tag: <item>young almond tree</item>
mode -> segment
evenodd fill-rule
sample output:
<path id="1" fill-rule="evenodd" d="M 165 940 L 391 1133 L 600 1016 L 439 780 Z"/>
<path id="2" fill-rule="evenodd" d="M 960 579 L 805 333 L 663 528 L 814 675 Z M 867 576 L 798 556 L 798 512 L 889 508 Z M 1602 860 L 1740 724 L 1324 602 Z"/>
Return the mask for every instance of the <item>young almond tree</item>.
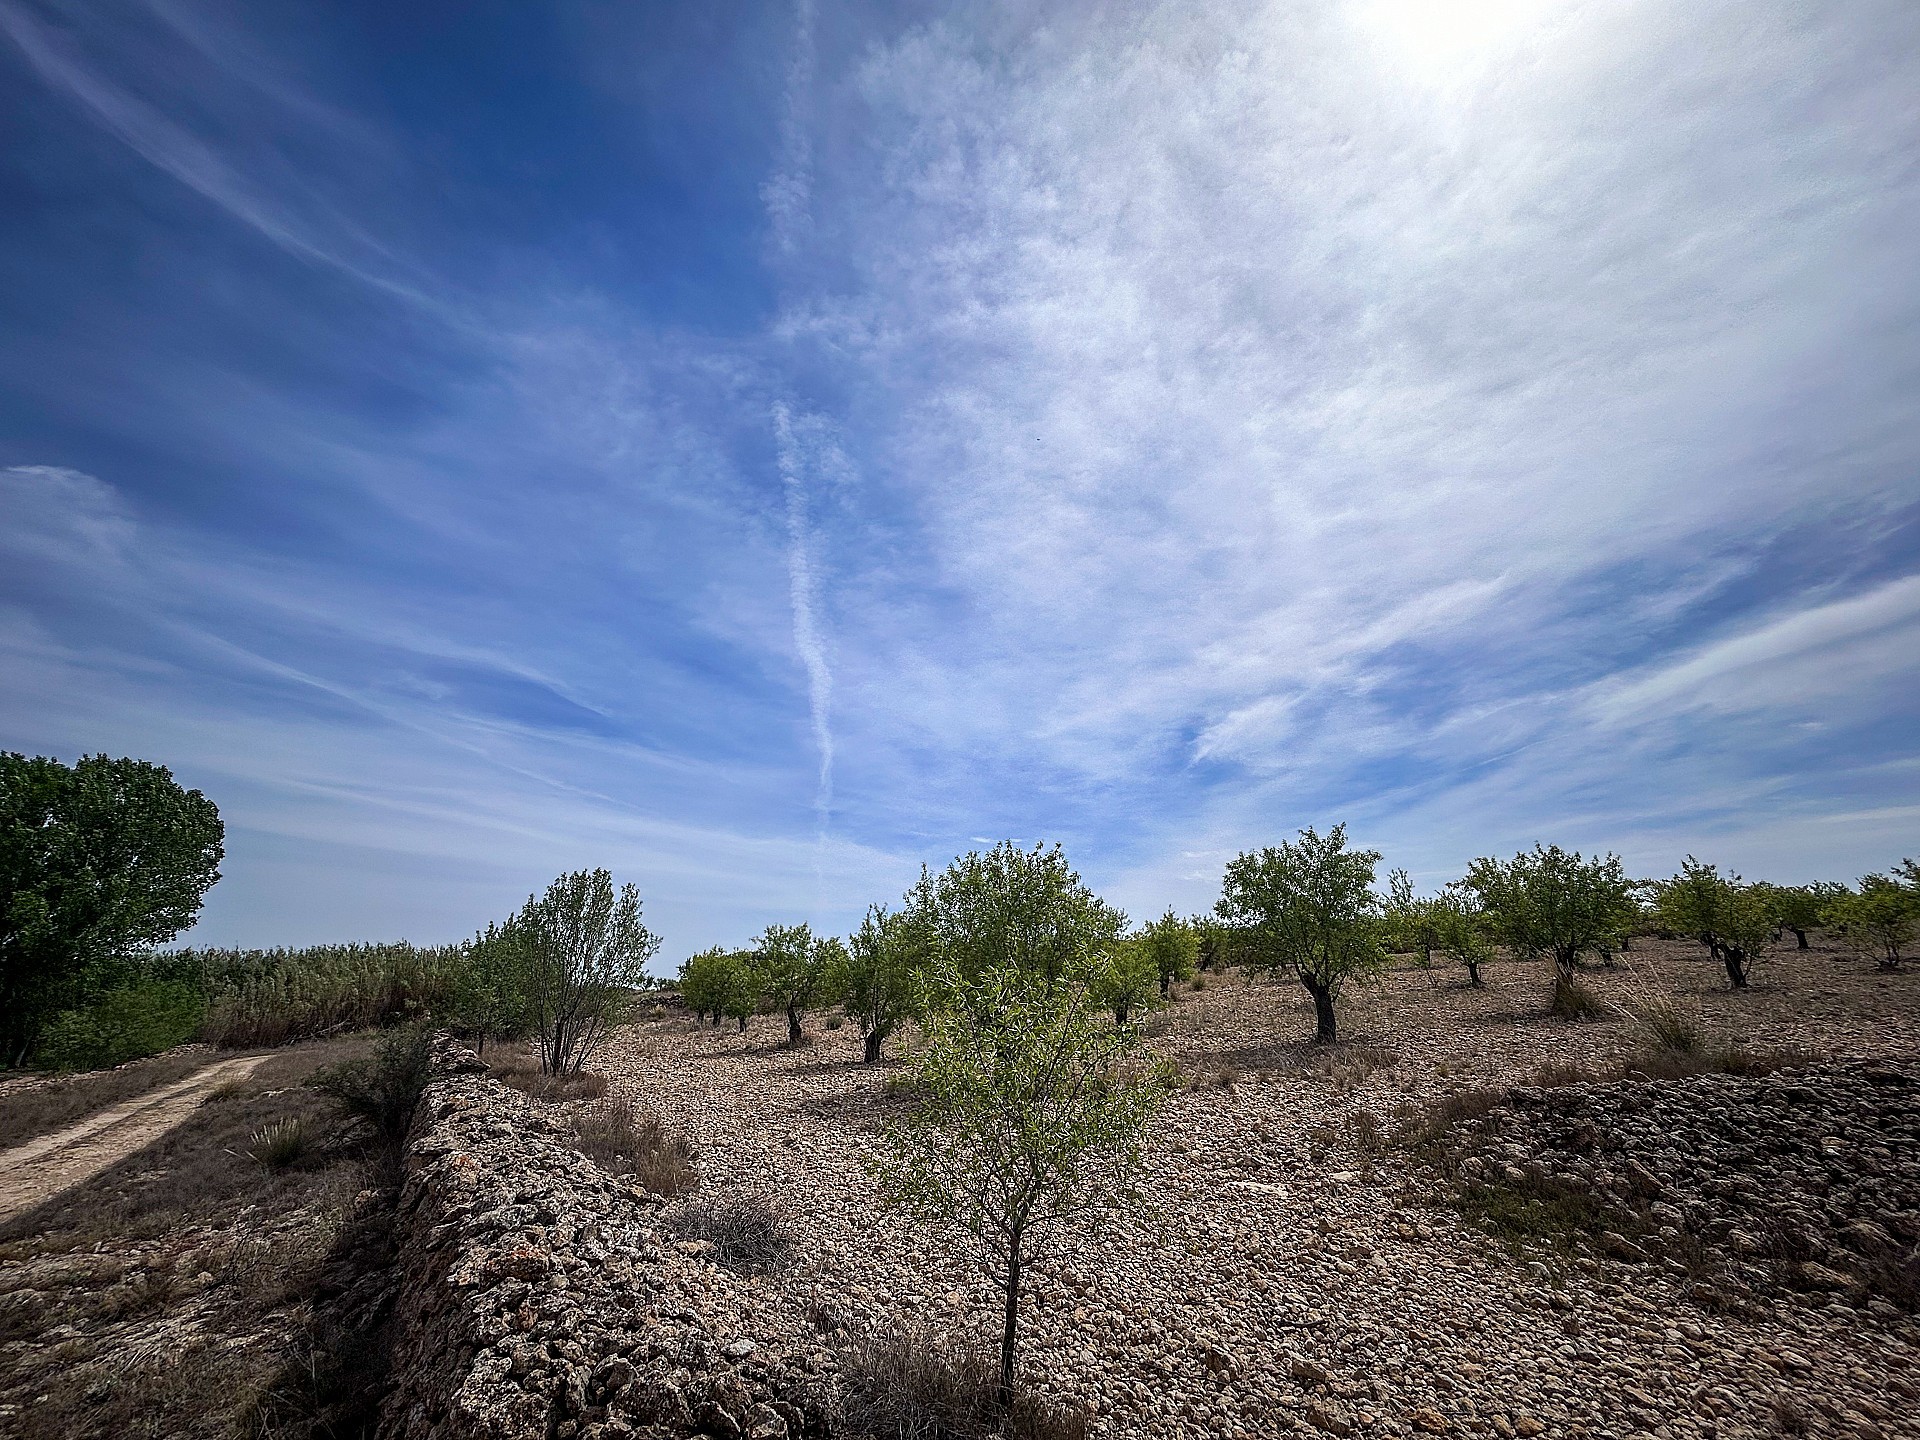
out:
<path id="1" fill-rule="evenodd" d="M 1142 938 L 1134 937 L 1117 941 L 1088 976 L 1089 992 L 1094 1003 L 1112 1012 L 1117 1026 L 1126 1026 L 1135 1011 L 1151 1007 L 1158 998 L 1158 971 L 1152 956 Z"/>
<path id="2" fill-rule="evenodd" d="M 845 955 L 837 939 L 813 936 L 808 924 L 793 926 L 769 925 L 755 943 L 754 966 L 764 1001 L 785 1011 L 788 1020 L 790 1045 L 798 1046 L 804 1041 L 801 1016 L 818 1001 Z"/>
<path id="3" fill-rule="evenodd" d="M 1752 966 L 1771 945 L 1775 927 L 1766 888 L 1743 884 L 1737 874 L 1722 876 L 1715 867 L 1687 856 L 1679 874 L 1656 887 L 1655 918 L 1664 930 L 1694 936 L 1725 969 L 1731 988 L 1747 989 Z"/>
<path id="4" fill-rule="evenodd" d="M 1487 915 L 1476 894 L 1456 881 L 1431 902 L 1436 941 L 1443 953 L 1467 969 L 1470 987 L 1479 988 L 1482 984 L 1480 968 L 1493 959 L 1496 949 Z"/>
<path id="5" fill-rule="evenodd" d="M 1179 917 L 1169 908 L 1160 918 L 1145 928 L 1137 939 L 1153 961 L 1158 981 L 1160 998 L 1170 998 L 1171 983 L 1190 979 L 1194 974 L 1199 952 L 1200 938 L 1193 926 Z"/>
<path id="6" fill-rule="evenodd" d="M 531 898 L 513 922 L 525 946 L 525 994 L 528 1017 L 536 1030 L 543 1073 L 563 1075 L 579 1073 L 609 1029 L 624 1019 L 633 992 L 650 984 L 645 968 L 661 941 L 641 923 L 641 903 L 634 885 L 623 885 L 616 895 L 608 870 L 570 872 L 553 881 L 543 896 Z"/>
<path id="7" fill-rule="evenodd" d="M 1003 1409 L 1013 1402 L 1022 1275 L 1074 1230 L 1092 1227 L 1125 1202 L 1140 1161 L 1144 1127 L 1170 1086 L 1164 1066 L 1136 1051 L 1136 1031 L 1106 1024 L 1095 1014 L 1085 987 L 1069 978 L 1049 985 L 1045 974 L 1009 962 L 960 973 L 949 957 L 940 956 L 925 985 L 922 1018 L 926 1041 L 913 1062 L 915 1109 L 887 1128 L 884 1152 L 872 1165 L 887 1201 L 909 1207 L 956 1239 L 1000 1291 L 1002 1306 L 999 1399 Z"/>
<path id="8" fill-rule="evenodd" d="M 1797 949 L 1808 950 L 1808 932 L 1823 923 L 1824 912 L 1833 899 L 1843 892 L 1843 887 L 1829 884 L 1786 886 L 1757 881 L 1753 888 L 1763 899 L 1768 916 L 1776 930 L 1791 932 L 1795 937 Z"/>
<path id="9" fill-rule="evenodd" d="M 722 948 L 715 946 L 689 957 L 679 969 L 678 987 L 681 999 L 694 1014 L 697 1022 L 704 1024 L 710 1015 L 717 1026 L 721 1016 L 729 978 L 727 972 L 729 957 Z"/>
<path id="10" fill-rule="evenodd" d="M 1877 873 L 1862 877 L 1857 888 L 1831 901 L 1827 913 L 1848 946 L 1874 959 L 1878 968 L 1888 972 L 1900 970 L 1906 951 L 1920 932 L 1920 877 L 1914 862 L 1908 859 L 1896 873 L 1901 880 Z"/>
<path id="11" fill-rule="evenodd" d="M 1335 1003 L 1348 980 L 1374 975 L 1387 961 L 1379 940 L 1380 901 L 1372 890 L 1380 852 L 1347 849 L 1344 825 L 1338 825 L 1324 838 L 1311 828 L 1301 831 L 1298 840 L 1237 856 L 1227 867 L 1217 911 L 1229 927 L 1234 956 L 1249 967 L 1293 974 L 1314 999 L 1317 1044 L 1336 1040 Z"/>
<path id="12" fill-rule="evenodd" d="M 1519 955 L 1552 955 L 1556 969 L 1554 1000 L 1556 1010 L 1573 997 L 1579 954 L 1617 949 L 1631 927 L 1637 907 L 1632 887 L 1616 855 L 1585 859 L 1580 853 L 1536 845 L 1534 851 L 1517 853 L 1510 862 L 1484 857 L 1473 862 L 1462 884 L 1479 898 L 1496 937 Z"/>
<path id="13" fill-rule="evenodd" d="M 880 1060 L 882 1045 L 913 1013 L 919 947 L 907 916 L 875 905 L 870 910 L 844 950 L 839 975 L 831 982 L 847 1013 L 860 1025 L 864 1045 L 863 1062 L 871 1064 Z"/>

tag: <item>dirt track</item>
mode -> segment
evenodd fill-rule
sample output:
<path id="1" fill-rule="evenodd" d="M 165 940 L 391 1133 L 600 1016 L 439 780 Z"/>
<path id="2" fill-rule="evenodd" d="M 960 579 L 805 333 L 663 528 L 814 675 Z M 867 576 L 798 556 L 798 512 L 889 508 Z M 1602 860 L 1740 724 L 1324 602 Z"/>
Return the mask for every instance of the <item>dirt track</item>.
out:
<path id="1" fill-rule="evenodd" d="M 258 1056 L 219 1061 L 177 1082 L 108 1107 L 64 1129 L 0 1152 L 0 1221 L 7 1220 L 84 1181 L 149 1144 L 185 1120 L 217 1086 L 249 1076 L 267 1057 Z"/>

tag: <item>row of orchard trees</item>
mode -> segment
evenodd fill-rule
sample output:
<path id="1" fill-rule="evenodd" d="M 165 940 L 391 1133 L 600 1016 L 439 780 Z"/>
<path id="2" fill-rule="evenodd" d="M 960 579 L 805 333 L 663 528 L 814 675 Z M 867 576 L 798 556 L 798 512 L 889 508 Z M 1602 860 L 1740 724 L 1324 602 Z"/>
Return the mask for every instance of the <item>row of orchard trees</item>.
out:
<path id="1" fill-rule="evenodd" d="M 1403 872 L 1375 891 L 1380 853 L 1351 846 L 1340 826 L 1234 857 L 1212 915 L 1183 920 L 1169 913 L 1139 931 L 1083 884 L 1059 850 L 1003 844 L 923 875 L 895 910 L 875 906 L 848 942 L 814 937 L 805 927 L 772 927 L 747 951 L 704 951 L 682 967 L 682 996 L 704 1016 L 745 1018 L 757 1009 L 784 1010 L 793 1041 L 808 1007 L 837 1002 L 860 1023 L 871 1061 L 888 1035 L 911 1019 L 921 1032 L 906 1079 L 913 1102 L 887 1128 L 887 1142 L 870 1162 L 885 1197 L 938 1224 L 994 1281 L 1003 1301 L 1000 1400 L 1012 1400 L 1023 1273 L 1070 1232 L 1126 1203 L 1148 1123 L 1173 1079 L 1127 1020 L 1199 964 L 1231 963 L 1294 977 L 1314 998 L 1317 1040 L 1335 1039 L 1337 1002 L 1345 984 L 1383 968 L 1391 946 L 1455 954 L 1473 982 L 1497 954 L 1552 958 L 1558 1002 L 1585 955 L 1607 957 L 1653 926 L 1696 936 L 1722 958 L 1736 987 L 1775 933 L 1834 923 L 1891 969 L 1920 922 L 1920 875 L 1911 861 L 1854 889 L 1803 892 L 1749 885 L 1690 859 L 1678 876 L 1651 886 L 1628 879 L 1619 859 L 1539 846 L 1505 860 L 1482 858 L 1437 897 L 1419 900 Z"/>

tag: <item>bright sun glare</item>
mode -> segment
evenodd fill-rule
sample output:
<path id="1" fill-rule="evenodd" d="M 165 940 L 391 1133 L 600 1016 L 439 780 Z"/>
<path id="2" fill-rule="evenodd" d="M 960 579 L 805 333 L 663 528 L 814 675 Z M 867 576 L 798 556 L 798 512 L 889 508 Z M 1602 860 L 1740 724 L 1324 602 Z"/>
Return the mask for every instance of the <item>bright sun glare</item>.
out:
<path id="1" fill-rule="evenodd" d="M 1547 0 L 1358 0 L 1354 10 L 1365 28 L 1397 61 L 1434 78 L 1446 78 L 1488 61 L 1525 36 L 1549 10 Z"/>

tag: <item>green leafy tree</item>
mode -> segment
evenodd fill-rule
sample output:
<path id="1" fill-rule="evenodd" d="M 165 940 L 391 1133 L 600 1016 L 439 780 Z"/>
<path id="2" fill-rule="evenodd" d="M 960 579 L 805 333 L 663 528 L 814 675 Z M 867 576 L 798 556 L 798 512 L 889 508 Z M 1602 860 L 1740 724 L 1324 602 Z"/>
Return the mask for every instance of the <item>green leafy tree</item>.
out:
<path id="1" fill-rule="evenodd" d="M 1116 1025 L 1125 1026 L 1135 1011 L 1151 1007 L 1158 999 L 1158 971 L 1152 955 L 1140 937 L 1121 939 L 1109 948 L 1103 962 L 1094 968 L 1088 978 L 1093 1001 L 1114 1014 Z"/>
<path id="2" fill-rule="evenodd" d="M 845 953 L 837 938 L 815 937 L 805 923 L 795 926 L 769 925 L 755 943 L 753 965 L 762 999 L 772 1007 L 785 1010 L 789 1027 L 789 1043 L 797 1046 L 805 1040 L 801 1018 L 827 990 L 829 982 L 844 964 Z"/>
<path id="3" fill-rule="evenodd" d="M 1418 953 L 1422 967 L 1431 967 L 1433 951 L 1439 945 L 1438 920 L 1433 900 L 1416 896 L 1408 871 L 1395 868 L 1388 874 L 1388 894 L 1383 905 L 1384 943 L 1393 953 Z"/>
<path id="4" fill-rule="evenodd" d="M 735 962 L 723 948 L 715 946 L 689 957 L 679 968 L 678 987 L 683 1002 L 694 1012 L 697 1022 L 704 1023 L 710 1018 L 716 1026 L 722 1017 L 727 992 L 734 979 L 729 972 Z"/>
<path id="5" fill-rule="evenodd" d="M 859 1024 L 863 1039 L 863 1059 L 868 1065 L 879 1061 L 884 1041 L 911 1017 L 914 1010 L 917 968 L 922 950 L 907 915 L 873 905 L 844 950 L 841 972 L 832 983 L 847 1013 Z"/>
<path id="6" fill-rule="evenodd" d="M 1771 946 L 1776 930 L 1768 887 L 1744 884 L 1738 874 L 1722 875 L 1714 865 L 1702 863 L 1689 854 L 1677 876 L 1657 886 L 1654 914 L 1662 929 L 1695 937 L 1723 965 L 1732 989 L 1748 989 L 1752 968 Z"/>
<path id="7" fill-rule="evenodd" d="M 1615 948 L 1631 925 L 1634 912 L 1633 890 L 1616 855 L 1584 857 L 1578 852 L 1536 845 L 1533 851 L 1516 854 L 1510 862 L 1484 857 L 1473 862 L 1463 882 L 1477 897 L 1497 938 L 1517 953 L 1528 957 L 1550 955 L 1556 967 L 1555 1008 L 1573 998 L 1579 955 Z"/>
<path id="8" fill-rule="evenodd" d="M 1808 933 L 1823 923 L 1826 908 L 1845 888 L 1831 883 L 1791 886 L 1757 882 L 1754 888 L 1763 898 L 1769 918 L 1776 929 L 1794 934 L 1797 950 L 1809 949 Z"/>
<path id="9" fill-rule="evenodd" d="M 1920 879 L 1913 860 L 1906 860 L 1895 872 L 1899 879 L 1876 873 L 1862 877 L 1856 889 L 1831 901 L 1827 912 L 1830 922 L 1837 926 L 1844 941 L 1852 948 L 1874 959 L 1879 970 L 1899 971 L 1906 951 L 1920 931 Z"/>
<path id="10" fill-rule="evenodd" d="M 645 968 L 660 944 L 659 937 L 644 927 L 637 888 L 629 883 L 616 891 L 606 869 L 573 871 L 556 879 L 541 897 L 532 897 L 512 923 L 525 944 L 527 1015 L 537 1034 L 542 1071 L 560 1075 L 579 1073 L 610 1029 L 625 1020 L 634 992 L 651 984 Z"/>
<path id="11" fill-rule="evenodd" d="M 527 1026 L 529 957 L 528 936 L 515 918 L 503 924 L 491 923 L 464 947 L 464 953 L 447 986 L 445 1009 L 448 1022 L 475 1035 L 477 1053 L 483 1055 L 488 1038 L 522 1035 Z"/>
<path id="12" fill-rule="evenodd" d="M 926 1038 L 913 1063 L 915 1109 L 888 1126 L 883 1155 L 872 1164 L 887 1201 L 909 1207 L 958 1241 L 1000 1291 L 1002 1306 L 999 1401 L 1008 1408 L 1014 1395 L 1021 1288 L 1027 1267 L 1050 1256 L 1068 1232 L 1094 1226 L 1126 1202 L 1139 1163 L 1146 1124 L 1169 1088 L 1164 1066 L 1136 1051 L 1136 1032 L 1097 1021 L 1086 988 L 1066 977 L 1049 984 L 1045 970 L 1016 962 L 1027 957 L 1023 947 L 997 965 L 975 948 L 966 951 L 964 975 L 949 956 L 937 955 L 927 990 L 939 998 L 923 1016 Z M 1077 971 L 1078 956 L 1059 955 L 1062 978 Z M 1062 916 L 1060 929 L 1077 924 L 1073 916 Z"/>
<path id="13" fill-rule="evenodd" d="M 1317 1044 L 1336 1040 L 1336 1002 L 1348 981 L 1374 974 L 1387 962 L 1379 940 L 1380 901 L 1372 889 L 1380 852 L 1347 848 L 1345 826 L 1337 824 L 1325 838 L 1309 827 L 1295 841 L 1238 855 L 1227 867 L 1217 912 L 1231 929 L 1235 957 L 1248 967 L 1293 974 L 1314 999 Z"/>
<path id="14" fill-rule="evenodd" d="M 42 1028 L 55 1013 L 82 1007 L 130 979 L 136 954 L 172 938 L 194 922 L 223 857 L 223 826 L 214 804 L 197 790 L 182 789 L 165 766 L 99 755 L 83 757 L 73 765 L 11 752 L 0 755 L 0 1045 L 0 1060 L 17 1065 L 31 1052 Z"/>
<path id="15" fill-rule="evenodd" d="M 963 977 L 1010 963 L 1053 985 L 1072 974 L 1076 965 L 1097 964 L 1127 929 L 1126 915 L 1093 895 L 1067 861 L 1059 846 L 1024 848 L 1003 841 L 989 851 L 964 854 L 937 876 L 926 869 L 906 897 L 905 910 L 923 943 Z"/>
<path id="16" fill-rule="evenodd" d="M 1151 958 L 1158 978 L 1159 994 L 1162 999 L 1170 998 L 1172 982 L 1189 980 L 1195 973 L 1201 939 L 1189 922 L 1179 918 L 1170 907 L 1162 916 L 1144 929 L 1137 939 Z"/>
<path id="17" fill-rule="evenodd" d="M 1228 931 L 1215 914 L 1198 914 L 1187 918 L 1186 923 L 1196 938 L 1196 966 L 1198 971 L 1207 972 L 1226 962 Z"/>
<path id="18" fill-rule="evenodd" d="M 1437 946 L 1444 954 L 1467 969 L 1470 987 L 1477 988 L 1483 985 L 1480 968 L 1494 959 L 1497 949 L 1490 920 L 1476 892 L 1456 881 L 1431 901 Z"/>

